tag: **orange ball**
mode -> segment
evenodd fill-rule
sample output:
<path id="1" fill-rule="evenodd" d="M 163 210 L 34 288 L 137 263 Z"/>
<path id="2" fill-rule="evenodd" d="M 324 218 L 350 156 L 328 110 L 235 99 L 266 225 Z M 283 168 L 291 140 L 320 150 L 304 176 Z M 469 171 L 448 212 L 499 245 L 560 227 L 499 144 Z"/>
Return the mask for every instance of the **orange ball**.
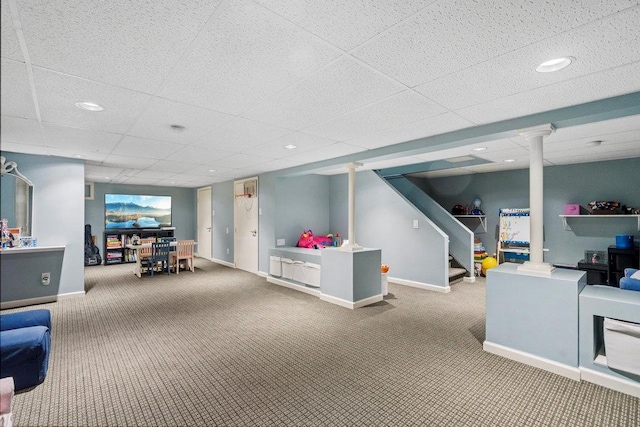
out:
<path id="1" fill-rule="evenodd" d="M 382 264 L 381 267 L 381 272 L 384 274 L 388 272 L 389 270 L 389 266 L 386 264 Z"/>

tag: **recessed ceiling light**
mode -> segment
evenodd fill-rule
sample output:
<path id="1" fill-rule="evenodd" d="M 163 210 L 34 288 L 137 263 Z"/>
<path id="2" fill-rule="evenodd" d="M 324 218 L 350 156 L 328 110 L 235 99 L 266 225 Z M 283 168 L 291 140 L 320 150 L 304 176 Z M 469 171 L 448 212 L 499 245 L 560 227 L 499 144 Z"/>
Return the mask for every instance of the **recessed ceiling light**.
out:
<path id="1" fill-rule="evenodd" d="M 79 108 L 90 111 L 96 112 L 103 111 L 104 107 L 95 103 L 84 101 L 86 102 L 78 102 L 74 104 Z"/>
<path id="2" fill-rule="evenodd" d="M 508 163 L 513 162 L 517 161 L 515 160 L 517 159 L 505 159 L 504 162 Z"/>
<path id="3" fill-rule="evenodd" d="M 554 59 L 541 63 L 536 69 L 537 72 L 544 73 L 557 71 L 566 67 L 572 63 L 576 59 L 572 57 L 562 57 Z"/>
<path id="4" fill-rule="evenodd" d="M 590 147 L 596 147 L 601 145 L 602 143 L 602 141 L 600 140 L 592 140 L 594 141 L 590 141 L 586 142 L 586 145 Z"/>
<path id="5" fill-rule="evenodd" d="M 110 177 L 106 176 L 105 175 L 105 179 L 110 179 Z"/>
<path id="6" fill-rule="evenodd" d="M 177 183 L 174 181 L 169 182 L 172 184 L 173 184 Z"/>
<path id="7" fill-rule="evenodd" d="M 297 148 L 297 146 L 292 144 L 289 144 L 282 147 L 286 148 L 284 149 L 292 150 Z"/>
<path id="8" fill-rule="evenodd" d="M 487 149 L 487 147 L 475 147 L 477 148 L 473 148 L 472 151 L 483 151 Z"/>
<path id="9" fill-rule="evenodd" d="M 216 170 L 214 169 L 209 169 L 208 172 L 216 172 Z"/>
<path id="10" fill-rule="evenodd" d="M 174 132 L 179 133 L 184 132 L 186 128 L 184 126 L 176 124 L 172 124 L 174 125 L 170 125 L 170 129 Z"/>
<path id="11" fill-rule="evenodd" d="M 78 154 L 73 157 L 77 158 L 83 158 L 83 156 Z"/>

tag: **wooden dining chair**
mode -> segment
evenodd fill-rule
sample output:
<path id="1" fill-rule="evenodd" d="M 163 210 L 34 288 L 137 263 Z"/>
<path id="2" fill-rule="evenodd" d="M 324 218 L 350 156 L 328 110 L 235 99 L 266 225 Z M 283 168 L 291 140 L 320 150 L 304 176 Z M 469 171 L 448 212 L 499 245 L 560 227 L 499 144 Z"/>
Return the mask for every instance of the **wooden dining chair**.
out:
<path id="1" fill-rule="evenodd" d="M 178 240 L 176 247 L 176 251 L 171 253 L 172 260 L 172 264 L 177 274 L 179 274 L 180 262 L 182 259 L 188 263 L 188 267 L 190 271 L 194 272 L 194 240 Z"/>
<path id="2" fill-rule="evenodd" d="M 147 269 L 153 278 L 155 268 L 159 262 L 162 271 L 166 265 L 167 274 L 170 274 L 170 251 L 169 253 L 170 246 L 170 242 L 158 242 L 150 244 L 152 250 L 151 254 L 147 259 Z"/>

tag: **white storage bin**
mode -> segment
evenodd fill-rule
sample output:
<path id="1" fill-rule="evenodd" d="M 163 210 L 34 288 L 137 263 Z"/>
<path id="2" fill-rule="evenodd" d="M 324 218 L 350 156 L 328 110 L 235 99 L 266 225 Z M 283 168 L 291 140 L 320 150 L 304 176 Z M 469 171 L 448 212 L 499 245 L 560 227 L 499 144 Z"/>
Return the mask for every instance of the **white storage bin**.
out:
<path id="1" fill-rule="evenodd" d="M 604 338 L 607 364 L 609 368 L 630 373 L 636 375 L 640 375 L 640 324 L 605 318 L 604 321 Z"/>
<path id="2" fill-rule="evenodd" d="M 308 263 L 308 262 L 303 265 L 304 279 L 303 283 L 304 283 L 310 286 L 316 287 L 320 287 L 320 264 Z"/>
<path id="3" fill-rule="evenodd" d="M 293 280 L 303 283 L 305 283 L 304 278 L 305 274 L 304 273 L 304 262 L 302 261 L 295 260 L 294 259 L 292 268 L 293 276 Z"/>
<path id="4" fill-rule="evenodd" d="M 291 259 L 282 257 L 281 260 L 281 268 L 282 276 L 283 278 L 292 280 L 293 278 L 293 269 L 294 261 Z"/>
<path id="5" fill-rule="evenodd" d="M 276 256 L 270 256 L 270 267 L 269 272 L 271 276 L 278 277 L 282 276 L 282 269 L 281 258 Z"/>

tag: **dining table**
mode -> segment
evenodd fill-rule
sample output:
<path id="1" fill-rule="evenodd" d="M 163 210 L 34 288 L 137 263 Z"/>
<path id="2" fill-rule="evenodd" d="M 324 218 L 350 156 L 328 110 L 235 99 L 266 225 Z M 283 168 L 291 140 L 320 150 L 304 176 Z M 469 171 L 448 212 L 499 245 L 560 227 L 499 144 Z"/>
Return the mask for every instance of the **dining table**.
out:
<path id="1" fill-rule="evenodd" d="M 152 242 L 145 242 L 147 243 L 133 244 L 127 244 L 126 248 L 134 251 L 135 263 L 133 272 L 138 278 L 142 278 L 142 261 L 139 255 L 139 251 L 144 248 L 149 248 L 152 246 Z M 170 247 L 177 247 L 177 241 L 172 241 L 168 243 L 170 243 Z M 194 242 L 194 246 L 196 246 L 198 242 Z"/>

